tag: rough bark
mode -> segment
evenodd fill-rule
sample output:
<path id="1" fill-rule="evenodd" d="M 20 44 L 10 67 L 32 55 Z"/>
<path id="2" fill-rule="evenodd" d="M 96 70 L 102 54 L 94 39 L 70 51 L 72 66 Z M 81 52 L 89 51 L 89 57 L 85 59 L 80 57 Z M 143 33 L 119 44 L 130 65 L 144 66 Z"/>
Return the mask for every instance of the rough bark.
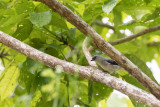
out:
<path id="1" fill-rule="evenodd" d="M 55 68 L 59 66 L 63 68 L 64 72 L 72 74 L 78 73 L 80 77 L 88 79 L 91 79 L 92 81 L 96 81 L 104 84 L 121 92 L 136 100 L 146 104 L 150 106 L 159 107 L 160 107 L 160 102 L 156 97 L 151 94 L 144 91 L 120 79 L 105 73 L 94 67 L 89 67 L 81 66 L 65 61 L 52 56 L 42 52 L 12 37 L 0 31 L 0 42 L 9 47 L 23 54 L 32 59 L 42 63 L 47 66 L 52 67 L 50 68 Z"/>
<path id="2" fill-rule="evenodd" d="M 45 4 L 49 7 L 54 11 L 56 12 L 63 17 L 72 24 L 77 27 L 80 31 L 86 35 L 88 35 L 92 37 L 94 41 L 94 42 L 98 47 L 100 49 L 109 56 L 113 59 L 126 70 L 130 74 L 134 77 L 146 88 L 154 95 L 159 99 L 160 99 L 160 87 L 154 82 L 146 75 L 135 65 L 127 58 L 117 50 L 109 43 L 104 40 L 95 30 L 84 21 L 78 16 L 73 12 L 65 6 L 56 0 L 38 0 L 41 2 Z"/>

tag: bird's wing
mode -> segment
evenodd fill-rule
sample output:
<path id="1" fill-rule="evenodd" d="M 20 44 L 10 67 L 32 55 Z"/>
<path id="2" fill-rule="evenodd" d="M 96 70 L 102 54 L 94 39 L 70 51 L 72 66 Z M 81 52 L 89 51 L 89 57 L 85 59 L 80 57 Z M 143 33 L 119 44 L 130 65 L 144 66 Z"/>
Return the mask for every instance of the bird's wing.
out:
<path id="1" fill-rule="evenodd" d="M 113 60 L 109 59 L 105 59 L 105 61 L 113 65 L 119 65 Z"/>

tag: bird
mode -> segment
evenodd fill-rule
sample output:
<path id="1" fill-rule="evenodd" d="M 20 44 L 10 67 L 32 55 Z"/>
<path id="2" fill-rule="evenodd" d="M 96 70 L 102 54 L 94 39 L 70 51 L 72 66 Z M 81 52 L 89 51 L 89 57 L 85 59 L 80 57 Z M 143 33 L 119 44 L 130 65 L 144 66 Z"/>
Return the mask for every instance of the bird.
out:
<path id="1" fill-rule="evenodd" d="M 114 73 L 112 72 L 117 73 L 115 72 L 122 69 L 122 67 L 121 66 L 117 64 L 114 60 L 100 56 L 101 55 L 94 55 L 92 59 L 90 60 L 93 61 L 94 61 L 101 67 L 105 70 L 109 72 L 110 73 Z"/>

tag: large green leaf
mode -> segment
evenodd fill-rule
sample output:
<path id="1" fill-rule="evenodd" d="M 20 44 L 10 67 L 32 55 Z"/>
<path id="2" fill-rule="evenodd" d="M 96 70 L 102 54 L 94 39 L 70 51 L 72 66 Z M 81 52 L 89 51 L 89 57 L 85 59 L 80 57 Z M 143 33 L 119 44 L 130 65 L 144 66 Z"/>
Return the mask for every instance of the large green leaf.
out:
<path id="1" fill-rule="evenodd" d="M 42 96 L 40 91 L 39 90 L 35 90 L 37 91 L 35 92 L 32 100 L 30 104 L 31 107 L 36 107 L 37 103 L 39 103 Z"/>
<path id="2" fill-rule="evenodd" d="M 120 0 L 110 0 L 109 2 L 105 3 L 102 7 L 103 11 L 107 13 L 108 14 L 111 12 L 118 2 Z"/>
<path id="3" fill-rule="evenodd" d="M 115 46 L 116 49 L 123 53 L 130 53 L 138 51 L 137 50 L 137 46 L 136 46 L 131 42 L 125 42 L 127 43 L 123 43 Z"/>
<path id="4" fill-rule="evenodd" d="M 2 18 L 0 21 L 0 30 L 6 32 L 4 33 L 13 34 L 14 31 L 15 33 L 16 25 L 23 20 L 25 19 L 23 18 L 25 18 L 27 14 L 22 14 L 18 15 L 12 15 L 9 17 Z"/>
<path id="5" fill-rule="evenodd" d="M 47 12 L 42 12 L 36 13 L 34 12 L 29 14 L 30 18 L 30 21 L 34 24 L 39 27 L 41 27 L 45 25 L 49 24 L 49 23 L 51 20 L 52 16 L 50 11 L 45 11 Z"/>
<path id="6" fill-rule="evenodd" d="M 157 83 L 157 82 L 153 76 L 153 74 L 149 68 L 147 67 L 146 63 L 136 56 L 132 54 L 125 54 L 125 56 L 129 59 L 136 65 L 149 77 L 155 82 Z"/>
<path id="7" fill-rule="evenodd" d="M 102 4 L 100 3 L 95 4 L 97 5 L 93 4 L 87 5 L 83 15 L 83 19 L 88 23 L 91 24 L 92 20 L 93 22 L 97 17 L 103 13 L 102 8 Z M 94 7 L 94 8 L 93 9 L 93 7 Z"/>
<path id="8" fill-rule="evenodd" d="M 113 91 L 113 89 L 103 84 L 96 82 L 95 81 L 93 85 L 94 89 L 94 98 L 96 101 L 100 101 L 104 99 L 108 99 L 111 94 Z"/>
<path id="9" fill-rule="evenodd" d="M 56 13 L 52 12 L 52 18 L 50 24 L 51 25 L 52 25 L 54 29 L 55 27 L 55 26 L 59 28 L 65 29 L 69 29 L 68 28 L 64 19 L 65 18 L 63 18 Z"/>
<path id="10" fill-rule="evenodd" d="M 3 72 L 3 74 L 1 74 L 0 79 L 0 95 L 1 101 L 2 101 L 14 92 L 14 88 L 15 88 L 18 82 L 19 73 L 20 73 L 18 68 L 15 66 L 10 66 L 10 67 L 5 69 Z"/>
<path id="11" fill-rule="evenodd" d="M 0 27 L 3 27 L 11 25 L 16 24 L 23 20 L 24 18 L 27 14 L 22 14 L 20 15 L 14 15 L 10 17 L 6 18 L 4 18 L 4 19 L 0 21 L 1 24 Z"/>
<path id="12" fill-rule="evenodd" d="M 123 76 L 122 75 L 122 79 L 129 83 L 133 85 L 146 91 L 147 91 L 146 88 L 145 88 L 134 78 L 132 76 L 128 74 L 127 74 Z"/>
<path id="13" fill-rule="evenodd" d="M 33 2 L 29 1 L 25 2 L 17 3 L 15 6 L 15 7 L 17 14 L 21 14 L 26 13 L 33 12 L 35 7 Z"/>
<path id="14" fill-rule="evenodd" d="M 33 26 L 31 22 L 28 20 L 24 20 L 17 25 L 17 29 L 15 33 L 13 35 L 14 37 L 22 41 L 28 38 L 32 30 L 32 26 Z"/>

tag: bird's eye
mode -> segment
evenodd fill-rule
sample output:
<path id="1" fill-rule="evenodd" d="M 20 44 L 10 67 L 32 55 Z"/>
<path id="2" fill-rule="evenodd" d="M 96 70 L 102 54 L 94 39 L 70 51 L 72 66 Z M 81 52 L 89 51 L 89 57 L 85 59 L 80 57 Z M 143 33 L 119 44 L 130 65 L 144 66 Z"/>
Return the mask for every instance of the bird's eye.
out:
<path id="1" fill-rule="evenodd" d="M 95 56 L 94 55 L 93 60 L 95 60 L 97 56 Z"/>

